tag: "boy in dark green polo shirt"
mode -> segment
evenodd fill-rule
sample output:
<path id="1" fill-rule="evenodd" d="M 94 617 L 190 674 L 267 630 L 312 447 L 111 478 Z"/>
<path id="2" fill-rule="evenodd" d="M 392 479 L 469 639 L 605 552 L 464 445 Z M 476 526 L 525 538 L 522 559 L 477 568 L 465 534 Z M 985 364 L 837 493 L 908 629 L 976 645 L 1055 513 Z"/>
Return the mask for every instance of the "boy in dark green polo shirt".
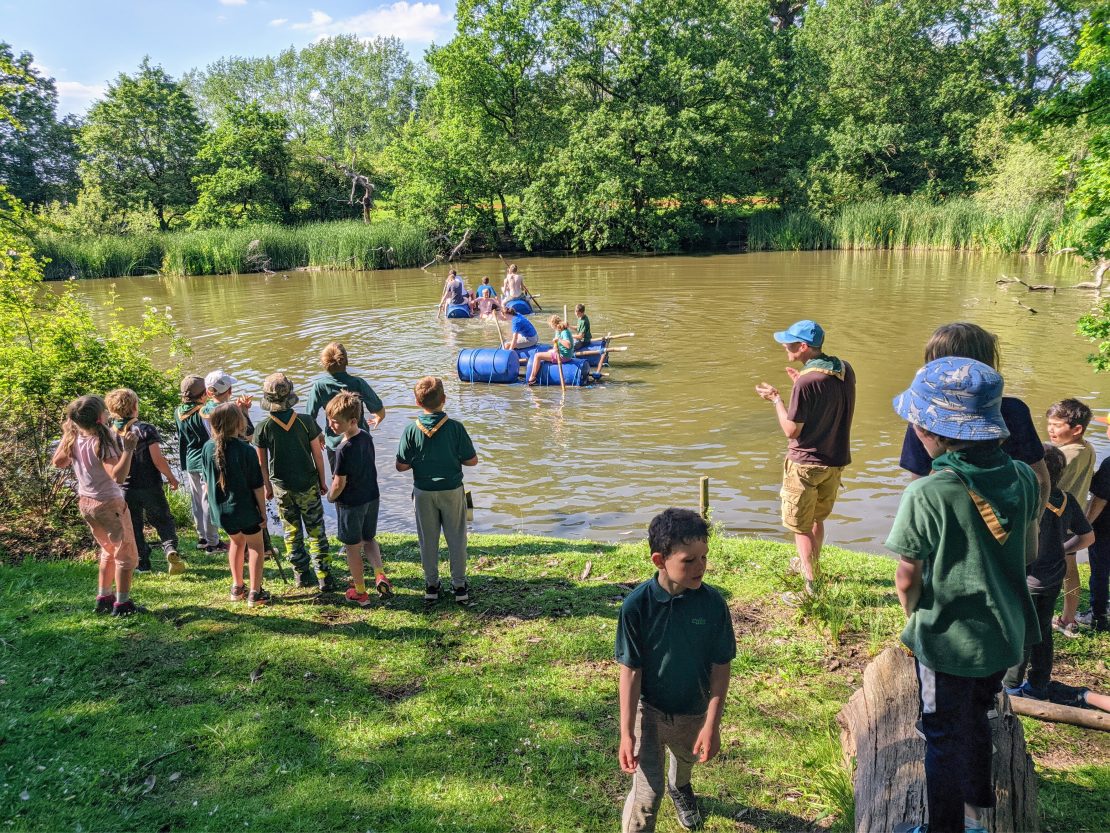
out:
<path id="1" fill-rule="evenodd" d="M 576 304 L 575 311 L 577 322 L 576 329 L 573 335 L 575 351 L 589 348 L 592 338 L 591 325 L 590 320 L 585 311 L 585 306 L 582 304 Z"/>
<path id="2" fill-rule="evenodd" d="M 412 469 L 414 477 L 413 497 L 419 545 L 426 586 L 425 602 L 438 601 L 440 591 L 438 546 L 441 530 L 448 546 L 452 584 L 456 602 L 463 603 L 469 601 L 469 586 L 466 579 L 467 539 L 466 503 L 463 482 L 462 466 L 475 466 L 478 460 L 474 446 L 464 426 L 442 412 L 446 397 L 441 379 L 429 376 L 421 379 L 414 388 L 416 400 L 424 413 L 405 427 L 399 443 L 395 468 L 402 472 Z"/>
<path id="3" fill-rule="evenodd" d="M 320 427 L 306 415 L 294 413 L 293 409 L 298 401 L 292 383 L 284 373 L 274 373 L 265 379 L 260 407 L 269 414 L 260 424 L 253 437 L 264 479 L 266 500 L 276 497 L 287 547 L 298 587 L 312 587 L 318 580 L 321 591 L 336 590 L 329 557 L 330 547 L 325 528 L 321 495 L 326 491 Z"/>
<path id="4" fill-rule="evenodd" d="M 901 639 L 915 654 L 919 683 L 922 730 L 926 740 L 924 763 L 929 821 L 927 828 L 912 820 L 895 827 L 895 832 L 985 833 L 978 810 L 994 806 L 991 729 L 988 717 L 1006 670 L 1022 659 L 1024 646 L 1039 642 L 1037 615 L 1026 583 L 1026 564 L 1036 559 L 1036 536 L 1029 533 L 1041 514 L 1038 481 L 1029 465 L 1014 460 L 999 447 L 1009 434 L 1001 413 L 1003 379 L 992 367 L 971 358 L 947 357 L 932 360 L 918 371 L 910 388 L 894 399 L 894 410 L 910 423 L 932 461 L 932 475 L 912 482 L 904 492 L 886 547 L 901 556 L 894 584 L 908 620 Z"/>
<path id="5" fill-rule="evenodd" d="M 639 585 L 623 602 L 618 621 L 615 656 L 621 666 L 619 685 L 620 719 L 619 761 L 622 769 L 634 777 L 622 814 L 622 832 L 653 831 L 664 789 L 674 802 L 680 824 L 688 830 L 700 826 L 701 816 L 690 782 L 693 763 L 709 761 L 720 749 L 720 726 L 736 644 L 729 611 L 719 591 L 702 583 L 707 561 L 709 528 L 705 520 L 694 511 L 670 508 L 653 518 L 648 530 L 649 544 L 657 575 Z M 671 761 L 665 766 L 664 755 L 667 750 Z"/>
<path id="6" fill-rule="evenodd" d="M 377 427 L 385 416 L 385 408 L 379 396 L 365 380 L 347 372 L 348 356 L 346 348 L 340 342 L 331 342 L 322 350 L 320 362 L 326 372 L 315 380 L 306 404 L 306 414 L 314 421 L 331 400 L 342 391 L 349 391 L 358 395 L 362 400 L 365 412 L 369 412 L 373 418 L 369 423 L 364 416 L 359 416 L 358 428 L 369 432 L 371 427 Z M 335 450 L 343 441 L 343 436 L 336 434 L 325 422 L 324 433 L 324 445 L 330 469 L 334 475 L 336 461 Z"/>
<path id="7" fill-rule="evenodd" d="M 218 527 L 211 517 L 209 499 L 204 487 L 203 472 L 201 463 L 202 451 L 210 436 L 207 422 L 202 415 L 206 399 L 205 379 L 196 375 L 189 375 L 184 377 L 180 385 L 181 403 L 174 411 L 179 440 L 179 461 L 182 468 L 182 479 L 190 494 L 192 516 L 198 533 L 197 550 L 209 552 L 226 551 L 227 545 L 219 541 Z"/>

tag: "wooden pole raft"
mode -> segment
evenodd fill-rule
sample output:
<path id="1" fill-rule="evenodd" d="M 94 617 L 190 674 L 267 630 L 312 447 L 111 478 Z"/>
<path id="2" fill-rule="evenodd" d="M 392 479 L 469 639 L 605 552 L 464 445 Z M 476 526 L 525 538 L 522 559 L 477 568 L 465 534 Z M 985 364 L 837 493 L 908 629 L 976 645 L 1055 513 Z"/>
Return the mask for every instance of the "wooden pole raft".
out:
<path id="1" fill-rule="evenodd" d="M 903 821 L 918 823 L 925 821 L 927 803 L 924 772 L 925 742 L 916 734 L 915 724 L 919 716 L 919 699 L 914 660 L 899 648 L 888 647 L 865 668 L 863 685 L 837 715 L 845 761 L 854 761 L 855 831 L 888 831 Z M 1021 723 L 1009 708 L 1009 699 L 1000 693 L 997 715 L 991 718 L 992 738 L 996 751 L 993 757 L 993 775 L 997 806 L 982 817 L 983 826 L 996 833 L 1040 830 L 1036 779 L 1032 760 L 1026 750 Z"/>

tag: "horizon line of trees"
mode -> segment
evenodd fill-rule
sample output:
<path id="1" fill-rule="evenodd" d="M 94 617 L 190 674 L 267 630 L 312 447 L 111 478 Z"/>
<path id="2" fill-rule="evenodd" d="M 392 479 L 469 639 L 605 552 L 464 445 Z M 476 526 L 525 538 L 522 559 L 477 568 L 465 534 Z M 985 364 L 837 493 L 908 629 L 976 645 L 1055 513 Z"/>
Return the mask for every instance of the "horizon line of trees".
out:
<path id="1" fill-rule="evenodd" d="M 14 118 L 0 125 L 0 182 L 63 233 L 82 235 L 362 217 L 369 222 L 375 199 L 384 199 L 400 218 L 453 241 L 470 228 L 479 246 L 508 241 L 531 247 L 673 249 L 696 242 L 709 224 L 737 213 L 736 200 L 755 195 L 827 218 L 842 205 L 892 196 L 975 197 L 987 212 L 1032 202 L 1056 204 L 1063 222 L 1081 222 L 1095 229 L 1083 247 L 1086 257 L 1106 257 L 1105 203 L 1109 166 L 1106 5 L 1093 0 L 459 0 L 456 36 L 415 63 L 397 38 L 333 37 L 267 57 L 223 59 L 176 79 L 146 58 L 134 74 L 120 74 L 82 119 L 58 118 L 55 84 L 32 68 L 32 56 L 0 43 L 0 58 L 30 83 L 0 77 L 0 102 Z"/>

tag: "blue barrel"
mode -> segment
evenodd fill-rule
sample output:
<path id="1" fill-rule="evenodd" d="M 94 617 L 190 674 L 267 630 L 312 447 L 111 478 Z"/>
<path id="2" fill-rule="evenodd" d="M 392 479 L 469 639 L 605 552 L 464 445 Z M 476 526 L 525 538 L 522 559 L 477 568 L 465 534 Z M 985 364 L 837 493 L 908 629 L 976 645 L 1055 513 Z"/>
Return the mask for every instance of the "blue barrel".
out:
<path id="1" fill-rule="evenodd" d="M 590 383 L 590 368 L 588 362 L 584 359 L 563 360 L 562 367 L 565 386 L 583 386 Z M 560 385 L 558 366 L 553 363 L 545 362 L 537 377 L 537 385 Z M 535 354 L 530 354 L 526 370 L 526 379 L 530 377 L 535 359 Z"/>
<path id="2" fill-rule="evenodd" d="M 516 351 L 493 348 L 467 348 L 460 352 L 457 362 L 458 379 L 465 382 L 495 383 L 512 383 L 518 380 L 520 369 L 519 357 Z"/>
<path id="3" fill-rule="evenodd" d="M 587 347 L 578 348 L 583 351 L 601 351 L 598 355 L 581 357 L 587 361 L 592 368 L 597 368 L 602 357 L 602 353 L 607 345 L 604 339 L 597 339 L 592 341 Z M 606 364 L 608 364 L 608 358 L 606 355 Z"/>
<path id="4" fill-rule="evenodd" d="M 450 319 L 459 318 L 471 318 L 472 316 L 470 308 L 468 304 L 449 304 L 447 307 L 446 317 Z"/>
<path id="5" fill-rule="evenodd" d="M 531 306 L 527 300 L 523 298 L 515 298 L 504 303 L 504 307 L 524 315 L 530 315 L 533 311 Z"/>

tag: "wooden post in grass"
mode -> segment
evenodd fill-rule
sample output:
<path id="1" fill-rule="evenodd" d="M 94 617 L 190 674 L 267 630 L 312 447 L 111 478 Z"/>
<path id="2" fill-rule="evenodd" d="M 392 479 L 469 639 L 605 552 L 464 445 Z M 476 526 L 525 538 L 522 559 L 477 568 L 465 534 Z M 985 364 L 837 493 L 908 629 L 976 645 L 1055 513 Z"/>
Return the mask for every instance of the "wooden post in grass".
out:
<path id="1" fill-rule="evenodd" d="M 700 515 L 704 518 L 708 518 L 710 509 L 709 496 L 709 476 L 703 476 L 700 478 L 699 505 L 699 509 Z"/>
<path id="2" fill-rule="evenodd" d="M 899 647 L 887 647 L 864 671 L 863 683 L 836 717 L 841 729 L 841 744 L 845 762 L 854 761 L 855 831 L 888 831 L 901 822 L 923 823 L 927 805 L 924 766 L 925 742 L 914 731 L 918 714 L 918 688 L 914 660 Z M 1010 700 L 1001 694 L 990 722 L 994 747 L 993 774 L 997 805 L 980 819 L 982 826 L 991 831 L 1039 831 L 1037 783 L 1032 761 L 1026 749 L 1021 722 L 1009 707 Z"/>

